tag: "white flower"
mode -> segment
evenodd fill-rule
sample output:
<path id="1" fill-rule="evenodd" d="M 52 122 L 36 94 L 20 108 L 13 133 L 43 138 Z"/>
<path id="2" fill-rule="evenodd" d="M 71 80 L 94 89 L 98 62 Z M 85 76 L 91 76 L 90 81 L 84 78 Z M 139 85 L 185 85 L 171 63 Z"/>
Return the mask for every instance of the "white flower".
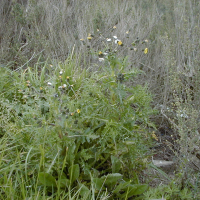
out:
<path id="1" fill-rule="evenodd" d="M 63 73 L 62 69 L 59 73 L 61 76 Z"/>
<path id="2" fill-rule="evenodd" d="M 62 89 L 62 86 L 59 86 L 58 89 Z"/>
<path id="3" fill-rule="evenodd" d="M 105 61 L 104 60 L 104 58 L 99 58 L 99 62 Z"/>
<path id="4" fill-rule="evenodd" d="M 113 37 L 116 41 L 117 37 L 117 36 L 113 36 Z"/>
<path id="5" fill-rule="evenodd" d="M 111 38 L 107 38 L 107 42 L 110 42 L 111 40 Z"/>
<path id="6" fill-rule="evenodd" d="M 47 83 L 48 86 L 52 86 L 52 83 L 50 82 Z"/>
<path id="7" fill-rule="evenodd" d="M 64 83 L 62 87 L 64 88 L 67 87 L 66 83 L 65 85 Z"/>
<path id="8" fill-rule="evenodd" d="M 115 44 L 119 44 L 117 43 L 121 40 L 117 39 L 115 40 Z"/>

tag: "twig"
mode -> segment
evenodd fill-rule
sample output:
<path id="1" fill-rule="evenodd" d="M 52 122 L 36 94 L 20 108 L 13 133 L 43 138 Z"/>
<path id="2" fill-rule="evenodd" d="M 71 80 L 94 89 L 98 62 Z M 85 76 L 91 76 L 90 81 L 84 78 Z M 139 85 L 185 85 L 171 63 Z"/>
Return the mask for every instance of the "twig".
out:
<path id="1" fill-rule="evenodd" d="M 161 114 L 168 120 L 169 120 L 170 123 L 173 124 L 174 127 L 178 130 L 180 130 L 178 126 L 164 113 L 162 107 L 161 109 Z"/>
<path id="2" fill-rule="evenodd" d="M 42 51 L 35 55 L 35 51 L 33 54 L 31 58 L 23 65 L 15 70 L 12 71 L 17 71 L 21 69 L 22 68 L 31 61 L 31 60 L 44 51 L 44 48 Z"/>

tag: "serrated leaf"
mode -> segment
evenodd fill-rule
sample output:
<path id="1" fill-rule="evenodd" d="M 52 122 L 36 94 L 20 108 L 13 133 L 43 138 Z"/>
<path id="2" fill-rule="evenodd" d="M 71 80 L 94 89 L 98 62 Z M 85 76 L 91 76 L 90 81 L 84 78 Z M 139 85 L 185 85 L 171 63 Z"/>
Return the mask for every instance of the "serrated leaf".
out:
<path id="1" fill-rule="evenodd" d="M 71 184 L 77 179 L 78 179 L 80 173 L 80 169 L 78 164 L 73 165 L 73 163 L 69 168 L 68 170 L 70 178 L 70 182 Z"/>
<path id="2" fill-rule="evenodd" d="M 38 175 L 39 181 L 45 186 L 49 186 L 53 187 L 51 186 L 56 187 L 57 186 L 56 181 L 56 180 L 53 176 L 48 173 L 44 172 L 40 172 Z"/>

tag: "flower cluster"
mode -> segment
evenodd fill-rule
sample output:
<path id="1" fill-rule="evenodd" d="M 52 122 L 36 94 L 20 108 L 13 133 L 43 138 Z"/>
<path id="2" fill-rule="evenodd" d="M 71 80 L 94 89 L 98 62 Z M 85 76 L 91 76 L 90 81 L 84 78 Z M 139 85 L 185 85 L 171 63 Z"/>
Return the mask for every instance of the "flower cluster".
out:
<path id="1" fill-rule="evenodd" d="M 97 42 L 101 41 L 103 45 L 103 48 L 101 44 L 97 47 L 102 49 L 101 50 L 97 50 L 98 58 L 99 62 L 103 62 L 106 58 L 107 59 L 109 54 L 114 54 L 112 53 L 120 52 L 124 51 L 126 49 L 132 50 L 135 52 L 141 50 L 144 54 L 148 54 L 148 48 L 147 46 L 148 40 L 146 39 L 142 41 L 137 37 L 132 43 L 127 41 L 123 41 L 123 40 L 117 37 L 118 36 L 114 34 L 114 35 L 109 37 L 105 37 L 104 34 L 101 33 L 99 29 L 97 29 L 97 36 L 93 34 L 89 33 L 86 40 L 83 39 L 83 38 L 79 40 L 83 43 L 83 45 L 87 44 L 87 46 L 90 50 L 93 43 L 95 45 L 93 45 L 96 49 L 96 45 L 97 46 L 95 42 Z M 129 30 L 125 32 L 126 38 L 129 38 L 130 34 L 130 30 Z M 110 33 L 111 33 L 117 29 L 117 26 L 113 26 Z M 122 49 L 120 50 L 119 48 L 122 48 L 123 46 L 123 50 Z M 143 47 L 143 49 L 140 48 Z"/>

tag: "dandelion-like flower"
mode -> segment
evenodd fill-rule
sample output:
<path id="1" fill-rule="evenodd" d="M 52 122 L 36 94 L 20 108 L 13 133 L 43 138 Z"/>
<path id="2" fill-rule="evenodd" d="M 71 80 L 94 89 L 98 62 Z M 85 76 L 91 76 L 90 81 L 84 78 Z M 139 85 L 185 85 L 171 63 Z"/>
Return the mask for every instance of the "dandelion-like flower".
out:
<path id="1" fill-rule="evenodd" d="M 65 84 L 63 84 L 62 88 L 66 88 L 68 86 Z"/>
<path id="2" fill-rule="evenodd" d="M 62 69 L 59 73 L 61 76 L 63 73 Z"/>
<path id="3" fill-rule="evenodd" d="M 144 50 L 144 54 L 147 54 L 148 52 L 148 48 L 145 48 Z"/>
<path id="4" fill-rule="evenodd" d="M 158 140 L 158 138 L 154 132 L 151 134 L 152 138 L 154 138 L 157 142 Z"/>
<path id="5" fill-rule="evenodd" d="M 102 51 L 98 51 L 100 52 L 97 54 L 102 55 L 103 54 Z"/>
<path id="6" fill-rule="evenodd" d="M 121 40 L 120 40 L 117 42 L 119 46 L 122 46 L 123 44 Z"/>
<path id="7" fill-rule="evenodd" d="M 95 36 L 89 33 L 87 39 L 90 40 Z"/>
<path id="8" fill-rule="evenodd" d="M 52 83 L 50 82 L 47 83 L 48 86 L 52 86 Z"/>
<path id="9" fill-rule="evenodd" d="M 80 113 L 81 112 L 80 109 L 77 109 L 77 113 Z"/>

